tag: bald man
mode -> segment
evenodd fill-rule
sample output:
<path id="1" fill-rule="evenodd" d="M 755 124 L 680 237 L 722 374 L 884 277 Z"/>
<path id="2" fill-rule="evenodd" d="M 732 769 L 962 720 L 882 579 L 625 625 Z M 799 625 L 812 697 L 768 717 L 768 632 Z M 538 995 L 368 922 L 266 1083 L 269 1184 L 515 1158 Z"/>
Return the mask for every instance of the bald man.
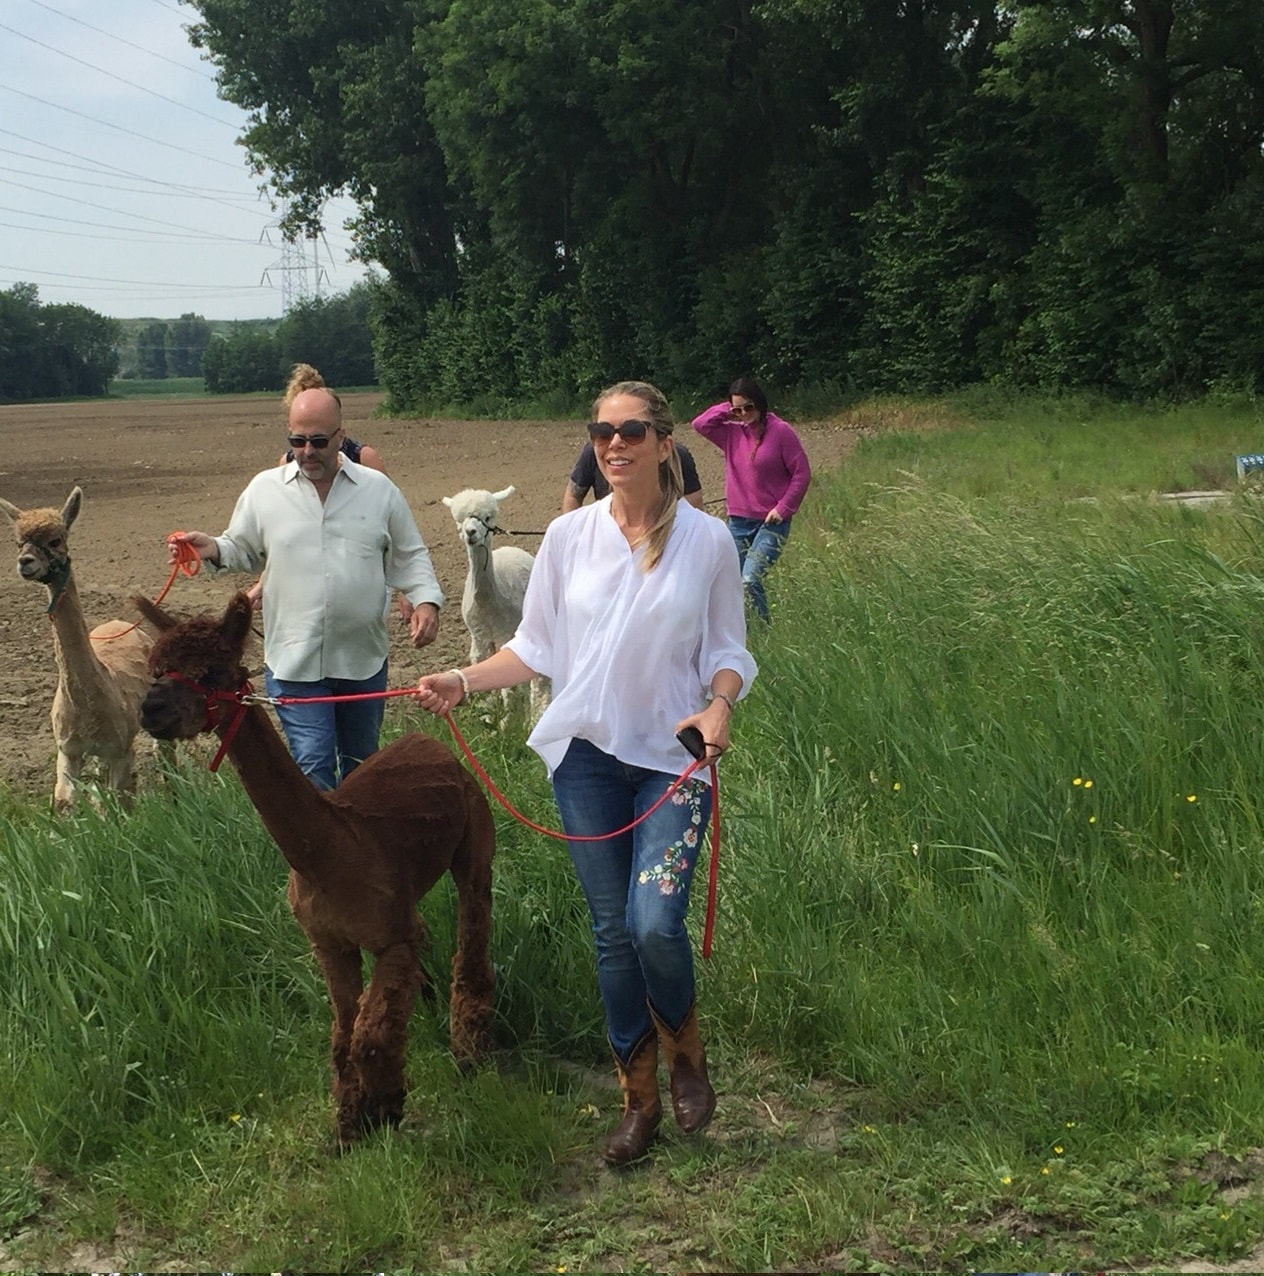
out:
<path id="1" fill-rule="evenodd" d="M 267 567 L 263 580 L 265 682 L 269 696 L 312 700 L 385 691 L 389 642 L 382 605 L 388 588 L 399 590 L 414 608 L 408 624 L 414 647 L 433 642 L 444 598 L 426 546 L 403 494 L 384 473 L 351 460 L 339 449 L 343 433 L 340 399 L 326 386 L 298 392 L 288 407 L 286 442 L 295 459 L 257 474 L 240 496 L 226 532 L 217 538 L 196 530 L 181 537 L 207 564 L 219 570 L 256 573 Z M 378 747 L 385 700 L 376 696 L 362 701 L 280 705 L 276 709 L 291 751 L 301 768 L 320 789 L 332 789 Z"/>

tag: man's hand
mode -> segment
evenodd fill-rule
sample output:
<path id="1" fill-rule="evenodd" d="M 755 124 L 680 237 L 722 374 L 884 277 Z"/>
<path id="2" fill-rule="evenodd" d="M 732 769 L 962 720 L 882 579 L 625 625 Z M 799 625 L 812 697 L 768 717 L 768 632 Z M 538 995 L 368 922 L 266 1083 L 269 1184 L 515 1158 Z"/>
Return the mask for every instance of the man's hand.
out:
<path id="1" fill-rule="evenodd" d="M 180 544 L 186 545 L 194 551 L 200 559 L 219 565 L 219 549 L 216 540 L 208 534 L 198 531 L 174 533 L 168 538 L 169 561 L 173 563 L 180 561 Z"/>
<path id="2" fill-rule="evenodd" d="M 439 609 L 432 603 L 423 603 L 416 606 L 409 621 L 409 628 L 412 645 L 417 648 L 423 647 L 433 642 L 437 634 Z"/>

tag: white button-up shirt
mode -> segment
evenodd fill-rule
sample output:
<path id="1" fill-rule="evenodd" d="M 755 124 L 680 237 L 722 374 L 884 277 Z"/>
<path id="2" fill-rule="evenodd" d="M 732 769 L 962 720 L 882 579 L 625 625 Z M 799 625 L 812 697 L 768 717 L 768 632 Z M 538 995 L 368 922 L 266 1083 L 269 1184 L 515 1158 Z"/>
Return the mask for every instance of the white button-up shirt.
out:
<path id="1" fill-rule="evenodd" d="M 324 503 L 295 461 L 256 474 L 238 500 L 228 528 L 217 540 L 221 570 L 256 572 L 266 567 L 263 591 L 264 649 L 266 663 L 278 679 L 314 682 L 329 677 L 361 680 L 375 675 L 386 660 L 389 647 L 383 605 L 387 589 L 398 589 L 415 605 L 445 601 L 428 550 L 402 492 L 385 474 L 343 458 Z"/>

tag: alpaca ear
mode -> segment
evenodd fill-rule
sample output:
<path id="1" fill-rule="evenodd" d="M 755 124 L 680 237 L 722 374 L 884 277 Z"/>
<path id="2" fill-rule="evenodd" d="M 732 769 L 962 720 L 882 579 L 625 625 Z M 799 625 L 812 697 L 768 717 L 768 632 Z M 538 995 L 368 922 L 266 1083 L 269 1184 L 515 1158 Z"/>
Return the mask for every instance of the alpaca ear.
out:
<path id="1" fill-rule="evenodd" d="M 249 598 L 244 591 L 239 591 L 230 601 L 226 609 L 221 626 L 224 635 L 231 643 L 244 645 L 247 635 L 250 631 L 253 617 L 253 609 Z"/>
<path id="2" fill-rule="evenodd" d="M 501 491 L 493 494 L 494 499 L 498 502 L 504 501 L 516 491 L 515 486 L 511 485 Z"/>
<path id="3" fill-rule="evenodd" d="M 142 617 L 152 625 L 157 631 L 162 632 L 174 628 L 179 622 L 172 616 L 146 597 L 139 595 L 134 595 L 132 599 L 133 606 L 141 613 Z"/>
<path id="4" fill-rule="evenodd" d="M 450 510 L 453 508 L 453 498 L 445 496 L 441 498 L 443 504 Z"/>
<path id="5" fill-rule="evenodd" d="M 4 513 L 10 520 L 11 522 L 16 523 L 22 513 L 17 507 L 8 501 L 0 498 L 0 512 Z"/>
<path id="6" fill-rule="evenodd" d="M 77 486 L 69 494 L 61 511 L 61 519 L 66 529 L 70 529 L 81 510 L 83 499 L 83 494 L 81 488 Z"/>

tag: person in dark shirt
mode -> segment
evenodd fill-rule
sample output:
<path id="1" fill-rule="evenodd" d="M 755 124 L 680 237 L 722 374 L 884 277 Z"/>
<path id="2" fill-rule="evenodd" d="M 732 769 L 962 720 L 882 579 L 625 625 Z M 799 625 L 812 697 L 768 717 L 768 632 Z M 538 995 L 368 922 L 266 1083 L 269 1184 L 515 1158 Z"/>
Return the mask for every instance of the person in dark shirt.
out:
<path id="1" fill-rule="evenodd" d="M 579 508 L 591 490 L 594 501 L 604 498 L 611 489 L 597 463 L 594 445 L 590 440 L 582 448 L 563 493 L 562 508 L 563 513 Z M 677 444 L 676 448 L 684 481 L 684 498 L 692 505 L 701 509 L 703 503 L 701 485 L 695 461 L 683 445 Z"/>

